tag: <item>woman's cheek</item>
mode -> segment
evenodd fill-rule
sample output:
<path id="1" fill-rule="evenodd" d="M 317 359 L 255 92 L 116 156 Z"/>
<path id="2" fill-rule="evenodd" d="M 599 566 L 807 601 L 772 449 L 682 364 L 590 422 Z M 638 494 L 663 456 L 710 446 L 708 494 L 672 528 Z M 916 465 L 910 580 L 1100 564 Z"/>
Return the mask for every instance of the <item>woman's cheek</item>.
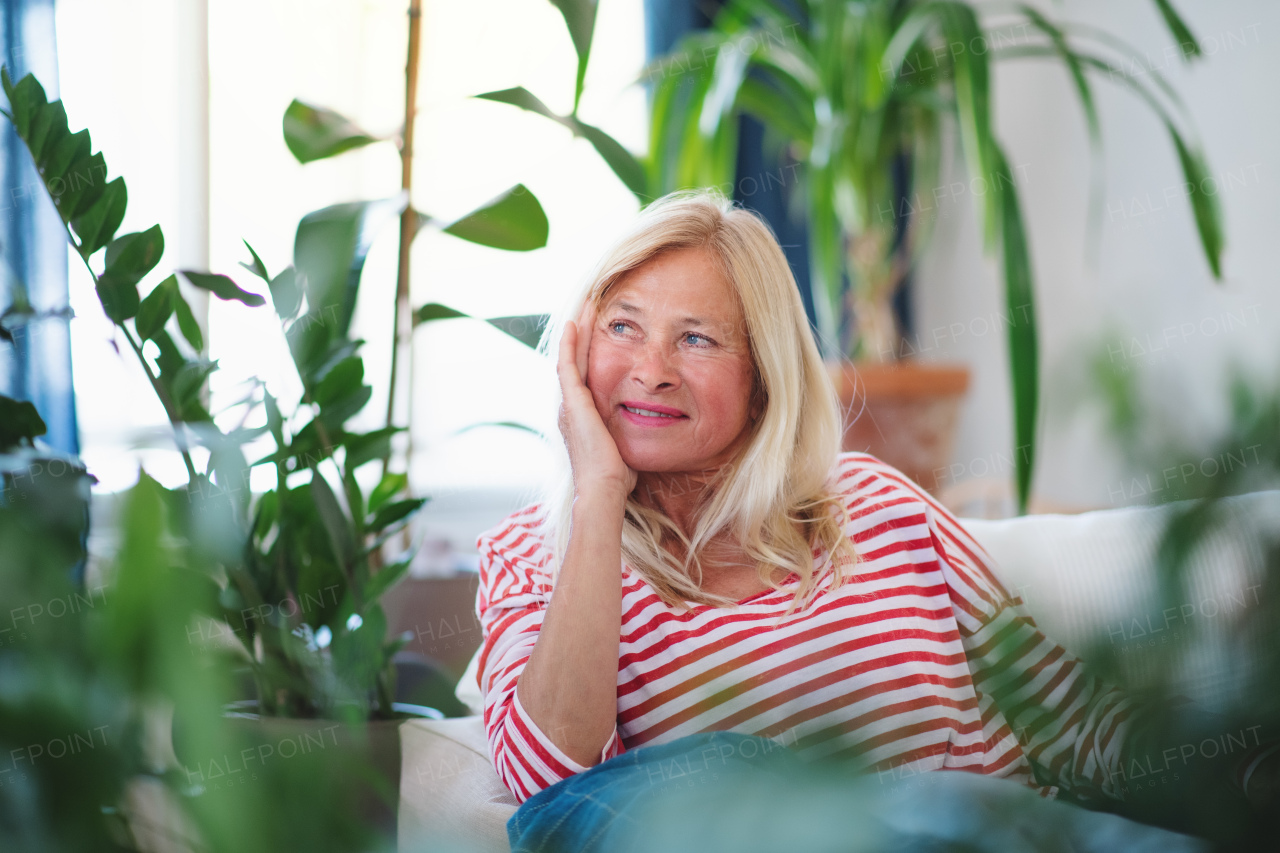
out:
<path id="1" fill-rule="evenodd" d="M 597 408 L 603 419 L 608 420 L 611 396 L 616 380 L 611 374 L 613 366 L 609 359 L 600 357 L 600 351 L 593 341 L 593 347 L 589 354 L 588 363 L 587 386 L 591 393 Z"/>

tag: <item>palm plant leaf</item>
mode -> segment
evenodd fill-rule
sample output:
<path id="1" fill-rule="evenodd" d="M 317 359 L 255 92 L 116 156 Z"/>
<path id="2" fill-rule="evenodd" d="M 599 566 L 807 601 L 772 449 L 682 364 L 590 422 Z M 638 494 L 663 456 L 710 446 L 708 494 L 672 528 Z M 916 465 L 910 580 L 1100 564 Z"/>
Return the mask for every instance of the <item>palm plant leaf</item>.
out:
<path id="1" fill-rule="evenodd" d="M 994 173 L 1000 189 L 993 194 L 999 222 L 1007 315 L 1010 319 L 1008 327 L 1008 345 L 1013 397 L 1015 452 L 1015 477 L 1019 513 L 1026 513 L 1035 459 L 1037 414 L 1038 410 L 1038 344 L 1032 269 L 1016 185 L 1002 149 L 997 143 L 992 149 Z"/>
<path id="2" fill-rule="evenodd" d="M 1210 177 L 1203 153 L 1197 146 L 1189 142 L 1159 98 L 1139 80 L 1105 58 L 1077 51 L 1075 55 L 1078 62 L 1085 66 L 1106 73 L 1107 78 L 1121 83 L 1141 98 L 1163 122 L 1177 153 L 1185 182 L 1191 187 L 1188 197 L 1206 260 L 1215 279 L 1221 280 L 1221 256 L 1225 243 L 1221 209 L 1215 196 L 1201 190 L 1204 181 Z M 1055 58 L 1055 48 L 1040 45 L 1026 45 L 1008 49 L 1002 54 L 1007 58 Z"/>

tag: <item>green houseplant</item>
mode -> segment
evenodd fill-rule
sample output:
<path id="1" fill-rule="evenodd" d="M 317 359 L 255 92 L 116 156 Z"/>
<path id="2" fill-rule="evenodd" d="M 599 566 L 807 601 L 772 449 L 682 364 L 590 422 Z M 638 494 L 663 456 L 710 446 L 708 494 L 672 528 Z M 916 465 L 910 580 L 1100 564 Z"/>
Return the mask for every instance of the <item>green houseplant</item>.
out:
<path id="1" fill-rule="evenodd" d="M 350 814 L 347 777 L 364 772 L 359 754 L 334 747 L 285 760 L 258 762 L 251 774 L 227 774 L 230 756 L 258 755 L 259 742 L 219 712 L 233 694 L 232 668 L 239 664 L 221 648 L 188 642 L 202 615 L 217 612 L 217 592 L 201 569 L 211 560 L 206 545 L 183 534 L 177 523 L 188 504 L 186 489 L 168 490 L 144 474 L 120 501 L 118 522 L 109 525 L 120 541 L 115 556 L 84 573 L 90 478 L 80 460 L 57 453 L 38 442 L 46 427 L 32 404 L 0 396 L 0 598 L 6 618 L 0 628 L 0 742 L 5 789 L 0 798 L 0 848 L 45 853 L 66 850 L 146 850 L 269 851 L 299 847 L 319 851 L 371 850 L 378 842 L 373 827 Z M 166 708 L 184 721 L 173 743 L 183 753 L 211 757 L 179 768 L 156 751 Z"/>
<path id="2" fill-rule="evenodd" d="M 355 720 L 390 715 L 394 685 L 390 660 L 397 643 L 388 641 L 378 599 L 407 570 L 407 561 L 381 566 L 376 544 L 423 505 L 424 499 L 394 500 L 403 475 L 387 475 L 368 496 L 355 477 L 356 469 L 381 457 L 394 431 L 350 432 L 345 425 L 370 399 L 356 340 L 348 337 L 355 296 L 348 271 L 358 274 L 368 242 L 356 238 L 369 226 L 370 212 L 321 211 L 304 219 L 298 230 L 294 265 L 272 277 L 252 250 L 249 268 L 266 281 L 304 389 L 296 405 L 282 408 L 265 388 L 256 388 L 251 403 L 262 405 L 266 424 L 222 431 L 203 403 L 207 379 L 217 365 L 202 357 L 203 336 L 173 274 L 156 283 L 143 299 L 138 285 L 158 264 L 165 244 L 160 227 L 116 237 L 128 201 L 123 177 L 106 182 L 106 161 L 94 151 L 87 129 L 71 134 L 61 101 L 49 103 L 33 75 L 15 83 L 3 74 L 11 121 L 29 151 L 95 287 L 104 310 L 135 354 L 168 416 L 189 476 L 176 517 L 187 536 L 207 546 L 206 575 L 219 586 L 215 616 L 231 628 L 245 653 L 263 713 L 290 716 L 330 716 Z M 276 450 L 254 463 L 273 466 L 277 488 L 252 496 L 244 444 L 265 433 L 275 440 Z M 180 270 L 184 280 L 221 298 L 259 307 L 267 301 L 223 275 Z M 205 471 L 197 471 L 192 450 L 207 451 Z M 101 250 L 101 268 L 92 262 Z"/>
<path id="3" fill-rule="evenodd" d="M 224 276 L 183 269 L 140 294 L 138 285 L 158 264 L 165 244 L 159 227 L 116 237 L 128 200 L 123 178 L 107 181 L 106 163 L 93 149 L 87 130 L 71 134 L 61 102 L 49 103 L 35 77 L 4 81 L 9 117 L 27 148 L 110 317 L 134 354 L 165 409 L 188 475 L 185 487 L 162 492 L 170 504 L 173 533 L 189 544 L 191 559 L 205 583 L 205 619 L 188 629 L 187 644 L 205 651 L 231 646 L 255 697 L 251 704 L 269 733 L 280 727 L 269 719 L 338 720 L 361 728 L 370 721 L 387 720 L 392 737 L 403 706 L 397 706 L 393 657 L 408 637 L 390 638 L 380 599 L 405 576 L 412 554 L 382 559 L 426 499 L 406 497 L 408 476 L 387 471 L 397 426 L 356 433 L 346 425 L 373 396 L 350 326 L 365 257 L 376 232 L 396 214 L 401 216 L 401 286 L 407 282 L 407 244 L 424 224 L 484 245 L 525 251 L 545 244 L 548 222 L 536 198 L 520 185 L 454 222 L 441 223 L 408 205 L 417 17 L 411 14 L 408 109 L 402 150 L 406 186 L 394 198 L 333 205 L 305 216 L 297 228 L 293 264 L 272 276 L 251 246 L 245 268 L 264 280 L 304 390 L 295 405 L 281 405 L 260 381 L 242 402 L 266 422 L 256 427 L 220 428 L 207 408 L 208 378 L 217 365 L 203 358 L 204 338 L 178 281 L 254 307 L 267 301 Z M 375 142 L 333 112 L 294 101 L 284 115 L 285 142 L 302 163 Z M 490 322 L 530 345 L 535 344 L 539 318 L 496 318 Z M 270 465 L 276 485 L 255 495 L 249 488 L 249 472 Z M 419 321 L 466 315 L 444 306 L 426 305 L 416 313 Z M 249 463 L 244 446 L 260 438 L 274 440 L 274 450 Z M 393 742 L 384 750 L 391 787 L 398 783 L 398 745 Z M 380 459 L 381 479 L 355 472 Z M 203 472 L 195 463 L 207 453 Z"/>
<path id="4" fill-rule="evenodd" d="M 263 415 L 263 425 L 221 428 L 206 406 L 208 377 L 218 366 L 202 356 L 203 336 L 176 278 L 223 298 L 258 307 L 267 301 L 226 276 L 184 269 L 155 283 L 143 297 L 138 286 L 159 264 L 165 242 L 160 228 L 116 236 L 128 203 L 124 179 L 106 180 L 107 166 L 85 130 L 71 134 L 61 101 L 50 102 L 31 74 L 15 84 L 1 69 L 9 117 L 29 152 L 75 249 L 92 278 L 103 309 L 134 353 L 168 417 L 189 478 L 183 487 L 167 491 L 152 483 L 148 500 L 161 502 L 167 534 L 181 542 L 184 599 L 204 615 L 192 625 L 182 617 L 187 655 L 201 661 L 229 652 L 261 726 L 242 728 L 233 738 L 278 738 L 282 731 L 270 719 L 329 720 L 337 767 L 350 757 L 357 777 L 369 779 L 362 807 L 380 826 L 393 828 L 393 812 L 375 800 L 392 801 L 399 759 L 396 723 L 406 709 L 396 706 L 394 655 L 408 638 L 390 638 L 381 599 L 406 574 L 412 553 L 385 562 L 382 545 L 424 505 L 425 498 L 397 498 L 407 485 L 405 474 L 385 473 L 372 489 L 362 486 L 356 470 L 388 456 L 395 427 L 355 432 L 347 424 L 371 399 L 357 340 L 349 333 L 359 280 L 373 230 L 395 203 L 333 206 L 304 217 L 296 232 L 294 264 L 272 276 L 250 246 L 247 268 L 264 281 L 303 388 L 297 403 L 282 406 L 259 380 L 242 402 Z M 176 705 L 174 744 L 184 765 L 200 767 L 205 758 L 217 764 L 221 740 L 189 734 L 210 710 L 185 701 Z M 250 470 L 269 465 L 276 485 L 256 495 L 250 488 Z M 245 447 L 259 437 L 273 441 L 275 450 L 250 463 Z M 147 643 L 161 638 L 146 636 L 128 651 L 145 659 L 155 655 Z M 382 777 L 361 771 L 371 760 Z"/>
<path id="5" fill-rule="evenodd" d="M 1208 172 L 1176 92 L 1156 73 L 1149 81 L 1123 72 L 1137 52 L 1109 34 L 1088 27 L 1056 23 L 1030 5 L 1009 4 L 988 8 L 943 0 L 804 0 L 727 0 L 709 31 L 689 36 L 671 55 L 655 63 L 648 187 L 654 195 L 687 186 L 724 185 L 734 179 L 741 114 L 759 118 L 775 146 L 784 146 L 798 163 L 810 240 L 811 286 L 820 341 L 831 356 L 883 357 L 898 352 L 900 337 L 889 301 L 928 241 L 929 220 L 906 213 L 938 184 L 945 127 L 955 125 L 969 177 L 984 179 L 988 192 L 975 195 L 986 251 L 998 253 L 1010 317 L 1026 318 L 1008 325 L 1015 430 L 1017 498 L 1024 511 L 1032 477 L 1038 404 L 1037 344 L 1032 273 L 1016 178 L 994 129 L 990 79 L 992 60 L 1049 59 L 1067 69 L 1084 110 L 1091 142 L 1096 149 L 1101 135 L 1089 76 L 1100 71 L 1134 91 L 1166 126 L 1188 184 L 1198 187 Z M 1206 259 L 1215 278 L 1219 278 L 1223 228 L 1214 196 L 1194 191 L 1189 197 Z M 1196 41 L 1168 0 L 1155 2 L 1187 61 L 1200 54 Z M 911 175 L 907 186 L 894 175 L 904 164 Z"/>

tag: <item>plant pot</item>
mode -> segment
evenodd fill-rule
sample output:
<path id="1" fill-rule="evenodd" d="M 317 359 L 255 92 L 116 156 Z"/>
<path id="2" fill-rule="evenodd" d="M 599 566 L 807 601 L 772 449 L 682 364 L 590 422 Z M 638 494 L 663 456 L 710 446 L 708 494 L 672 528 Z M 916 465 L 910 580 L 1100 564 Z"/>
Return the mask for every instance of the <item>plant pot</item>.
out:
<path id="1" fill-rule="evenodd" d="M 953 455 L 961 402 L 968 387 L 970 375 L 968 368 L 958 365 L 903 361 L 888 363 L 846 361 L 829 364 L 845 416 L 842 450 L 869 453 L 901 471 L 935 496 L 940 486 L 940 475 L 946 474 Z"/>
<path id="2" fill-rule="evenodd" d="M 237 798 L 275 796 L 290 790 L 300 796 L 315 796 L 314 807 L 322 810 L 338 808 L 342 814 L 327 813 L 322 820 L 350 825 L 353 837 L 371 830 L 380 838 L 395 843 L 401 767 L 399 728 L 404 720 L 421 716 L 410 712 L 394 719 L 352 724 L 332 720 L 265 717 L 236 710 L 256 703 L 233 703 L 223 718 L 225 726 L 219 748 L 191 746 L 176 753 L 189 785 L 196 794 Z M 179 746 L 178 722 L 175 718 L 175 749 Z"/>
<path id="3" fill-rule="evenodd" d="M 330 770 L 335 772 L 341 767 L 363 765 L 372 771 L 372 778 L 362 778 L 356 771 L 345 776 L 353 812 L 385 838 L 395 839 L 401 764 L 399 728 L 404 719 L 376 720 L 359 725 L 346 724 L 331 720 L 282 718 L 232 715 L 228 722 L 248 741 L 258 746 L 260 752 L 272 750 L 282 761 L 308 752 L 322 756 L 328 751 L 335 760 Z"/>

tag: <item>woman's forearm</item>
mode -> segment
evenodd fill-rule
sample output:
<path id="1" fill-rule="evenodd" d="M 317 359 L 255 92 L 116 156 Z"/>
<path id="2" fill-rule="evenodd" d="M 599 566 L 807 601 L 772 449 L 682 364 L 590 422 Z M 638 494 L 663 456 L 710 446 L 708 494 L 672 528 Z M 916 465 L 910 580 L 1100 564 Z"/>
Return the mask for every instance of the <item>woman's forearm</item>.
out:
<path id="1" fill-rule="evenodd" d="M 617 713 L 617 680 L 621 607 L 621 534 L 626 496 L 607 490 L 580 493 L 574 504 L 570 536 L 560 571 L 532 653 L 516 685 L 520 703 L 539 728 L 569 757 L 586 767 L 596 764 L 613 731 Z"/>

